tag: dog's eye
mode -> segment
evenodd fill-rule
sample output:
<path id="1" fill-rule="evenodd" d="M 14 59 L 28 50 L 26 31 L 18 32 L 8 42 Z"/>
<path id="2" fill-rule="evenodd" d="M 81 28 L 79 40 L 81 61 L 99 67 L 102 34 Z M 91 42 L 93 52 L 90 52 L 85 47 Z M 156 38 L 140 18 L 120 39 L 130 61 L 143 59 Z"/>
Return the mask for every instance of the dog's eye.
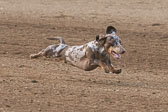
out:
<path id="1" fill-rule="evenodd" d="M 110 46 L 115 46 L 117 44 L 115 43 L 110 43 Z"/>
<path id="2" fill-rule="evenodd" d="M 122 44 L 120 39 L 119 42 L 121 44 Z"/>
<path id="3" fill-rule="evenodd" d="M 110 44 L 112 46 L 116 46 L 117 45 L 117 41 L 113 39 L 112 40 Z"/>

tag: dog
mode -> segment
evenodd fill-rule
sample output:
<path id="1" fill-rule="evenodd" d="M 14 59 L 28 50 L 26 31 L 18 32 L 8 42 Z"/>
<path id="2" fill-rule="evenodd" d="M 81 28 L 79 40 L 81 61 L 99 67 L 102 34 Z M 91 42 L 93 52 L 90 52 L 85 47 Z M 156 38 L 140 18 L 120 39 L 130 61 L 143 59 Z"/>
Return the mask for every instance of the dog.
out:
<path id="1" fill-rule="evenodd" d="M 94 40 L 83 45 L 75 46 L 71 46 L 67 45 L 62 37 L 48 38 L 46 39 L 55 40 L 59 40 L 60 42 L 60 44 L 59 45 L 55 44 L 49 46 L 45 49 L 36 54 L 31 54 L 30 57 L 31 59 L 41 57 L 41 56 L 48 57 L 54 57 L 58 58 L 63 59 L 65 63 L 69 62 L 71 64 L 77 67 L 86 71 L 88 71 L 98 68 L 96 67 L 101 67 L 101 68 L 105 73 L 109 73 L 110 72 L 118 74 L 121 73 L 121 69 L 117 69 L 113 67 L 112 63 L 110 58 L 111 56 L 116 59 L 120 59 L 122 53 L 123 55 L 126 51 L 122 46 L 120 38 L 116 35 L 117 31 L 116 28 L 112 26 L 108 26 L 106 29 L 106 34 L 104 35 L 97 35 L 95 40 Z"/>

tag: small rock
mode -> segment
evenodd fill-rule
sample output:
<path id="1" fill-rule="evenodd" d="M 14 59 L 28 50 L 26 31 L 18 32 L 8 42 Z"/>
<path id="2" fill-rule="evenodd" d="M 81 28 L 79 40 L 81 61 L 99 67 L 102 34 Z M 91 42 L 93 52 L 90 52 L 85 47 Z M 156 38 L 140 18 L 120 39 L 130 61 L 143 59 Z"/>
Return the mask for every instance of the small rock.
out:
<path id="1" fill-rule="evenodd" d="M 37 80 L 33 80 L 30 82 L 34 83 L 38 83 L 38 81 Z"/>
<path id="2" fill-rule="evenodd" d="M 153 26 L 158 26 L 162 25 L 158 23 L 154 23 L 154 24 L 151 25 Z"/>
<path id="3" fill-rule="evenodd" d="M 156 92 L 152 92 L 152 94 L 156 94 Z"/>

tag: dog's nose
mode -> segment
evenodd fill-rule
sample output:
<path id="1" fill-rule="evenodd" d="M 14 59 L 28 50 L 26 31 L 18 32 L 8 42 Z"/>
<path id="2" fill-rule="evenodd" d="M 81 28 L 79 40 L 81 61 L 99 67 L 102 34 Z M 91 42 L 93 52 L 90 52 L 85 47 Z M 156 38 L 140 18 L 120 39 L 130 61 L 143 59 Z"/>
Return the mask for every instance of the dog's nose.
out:
<path id="1" fill-rule="evenodd" d="M 123 50 L 122 53 L 123 54 L 127 51 L 125 50 Z"/>

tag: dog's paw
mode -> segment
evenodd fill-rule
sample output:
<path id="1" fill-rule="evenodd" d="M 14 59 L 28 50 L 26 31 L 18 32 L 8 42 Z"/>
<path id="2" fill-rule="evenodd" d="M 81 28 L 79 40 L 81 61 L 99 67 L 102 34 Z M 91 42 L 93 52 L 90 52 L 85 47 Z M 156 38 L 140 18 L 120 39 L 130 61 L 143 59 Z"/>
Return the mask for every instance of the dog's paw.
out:
<path id="1" fill-rule="evenodd" d="M 110 71 L 107 69 L 104 70 L 105 73 L 109 73 Z"/>
<path id="2" fill-rule="evenodd" d="M 31 60 L 33 57 L 34 57 L 32 53 L 29 57 L 30 57 Z"/>
<path id="3" fill-rule="evenodd" d="M 122 71 L 122 69 L 117 69 L 113 71 L 113 73 L 118 74 L 120 74 Z"/>
<path id="4" fill-rule="evenodd" d="M 37 58 L 36 54 L 31 54 L 30 57 L 30 59 Z"/>

